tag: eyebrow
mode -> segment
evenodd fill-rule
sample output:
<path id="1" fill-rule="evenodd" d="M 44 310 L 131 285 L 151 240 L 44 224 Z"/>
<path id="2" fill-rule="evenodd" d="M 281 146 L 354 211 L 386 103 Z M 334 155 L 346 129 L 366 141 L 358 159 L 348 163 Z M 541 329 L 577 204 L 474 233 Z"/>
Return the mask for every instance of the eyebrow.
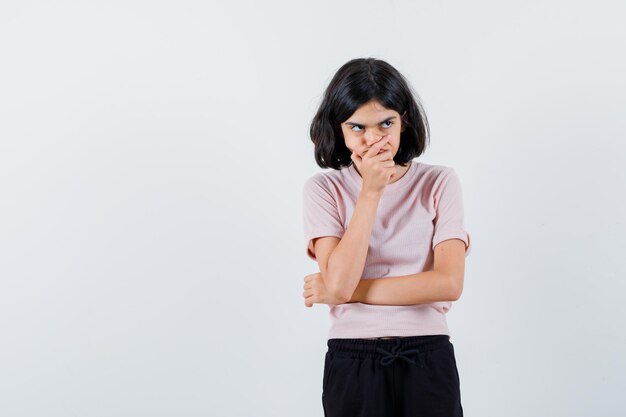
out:
<path id="1" fill-rule="evenodd" d="M 345 124 L 353 126 L 363 127 L 365 125 L 352 122 L 345 122 Z M 396 118 L 396 116 L 391 116 L 379 122 L 378 124 L 384 123 L 385 122 Z"/>

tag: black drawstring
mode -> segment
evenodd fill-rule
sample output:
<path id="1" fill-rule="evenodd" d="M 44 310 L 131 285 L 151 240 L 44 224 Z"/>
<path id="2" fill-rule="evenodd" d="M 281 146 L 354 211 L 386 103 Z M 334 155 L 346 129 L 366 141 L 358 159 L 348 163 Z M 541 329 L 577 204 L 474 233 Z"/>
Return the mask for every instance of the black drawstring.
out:
<path id="1" fill-rule="evenodd" d="M 382 365 L 387 365 L 393 362 L 396 358 L 400 357 L 404 359 L 414 365 L 418 365 L 415 361 L 405 355 L 417 353 L 417 354 L 421 353 L 418 348 L 401 351 L 397 351 L 400 346 L 401 342 L 400 338 L 397 338 L 395 346 L 392 347 L 391 352 L 379 347 L 376 348 L 377 351 L 386 355 L 387 356 L 382 357 L 381 362 Z M 423 368 L 424 366 L 423 355 L 418 355 L 420 361 L 420 367 Z"/>

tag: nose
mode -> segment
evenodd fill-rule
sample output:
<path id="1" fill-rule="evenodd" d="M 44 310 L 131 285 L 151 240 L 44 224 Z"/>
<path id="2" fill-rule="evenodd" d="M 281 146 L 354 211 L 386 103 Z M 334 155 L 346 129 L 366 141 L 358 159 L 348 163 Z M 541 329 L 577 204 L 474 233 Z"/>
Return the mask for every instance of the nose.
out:
<path id="1" fill-rule="evenodd" d="M 383 135 L 379 134 L 380 133 L 372 129 L 368 129 L 364 134 L 364 136 L 368 145 L 369 146 L 370 146 L 381 138 L 382 138 Z"/>

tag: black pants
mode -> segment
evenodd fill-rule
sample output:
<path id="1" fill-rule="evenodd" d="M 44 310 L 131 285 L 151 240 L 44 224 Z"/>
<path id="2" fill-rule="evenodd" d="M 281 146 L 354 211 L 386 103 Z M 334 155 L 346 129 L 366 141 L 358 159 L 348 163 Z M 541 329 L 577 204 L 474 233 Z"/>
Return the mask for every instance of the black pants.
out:
<path id="1" fill-rule="evenodd" d="M 447 335 L 428 335 L 425 336 L 398 337 L 391 339 L 331 339 L 327 340 L 328 350 L 326 354 L 322 387 L 322 400 L 325 417 L 463 417 L 460 393 L 460 383 L 453 346 Z"/>

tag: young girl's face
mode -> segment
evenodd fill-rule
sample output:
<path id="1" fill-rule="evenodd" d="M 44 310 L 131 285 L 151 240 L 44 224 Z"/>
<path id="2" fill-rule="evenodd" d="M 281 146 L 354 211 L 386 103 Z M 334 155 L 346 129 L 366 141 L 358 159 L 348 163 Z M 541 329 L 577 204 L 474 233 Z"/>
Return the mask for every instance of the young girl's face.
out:
<path id="1" fill-rule="evenodd" d="M 396 155 L 399 147 L 401 133 L 405 128 L 401 123 L 401 115 L 394 110 L 384 108 L 377 100 L 372 100 L 359 107 L 341 126 L 346 147 L 353 152 L 360 152 L 360 156 L 373 144 L 385 135 L 392 135 L 389 143 L 382 148 L 392 150 L 392 157 Z"/>

